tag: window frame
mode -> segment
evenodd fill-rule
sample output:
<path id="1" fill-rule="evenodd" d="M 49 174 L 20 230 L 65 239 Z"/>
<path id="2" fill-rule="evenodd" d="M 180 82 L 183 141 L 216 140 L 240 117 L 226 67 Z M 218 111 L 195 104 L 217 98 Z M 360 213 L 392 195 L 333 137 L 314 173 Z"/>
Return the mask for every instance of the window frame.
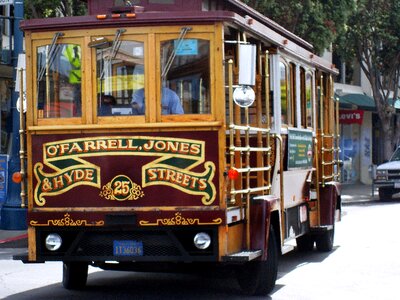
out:
<path id="1" fill-rule="evenodd" d="M 93 101 L 92 106 L 94 122 L 96 124 L 110 124 L 112 119 L 112 123 L 144 123 L 148 122 L 150 113 L 149 102 L 149 87 L 150 75 L 149 58 L 150 54 L 148 52 L 148 33 L 141 33 L 129 32 L 123 34 L 120 39 L 121 43 L 122 41 L 143 42 L 144 54 L 144 81 L 145 101 L 145 105 L 146 109 L 144 115 L 139 115 L 101 116 L 99 115 L 98 106 L 97 93 L 98 95 L 97 86 L 97 64 L 96 49 L 91 49 L 92 52 L 91 55 L 93 57 L 92 66 L 92 76 L 93 88 L 92 97 Z M 113 32 L 102 35 L 91 36 L 92 38 L 105 37 L 112 41 L 114 38 L 115 30 L 111 31 Z M 132 39 L 133 36 L 136 39 Z"/>
<path id="2" fill-rule="evenodd" d="M 39 126 L 52 125 L 77 125 L 86 123 L 86 114 L 88 103 L 82 100 L 87 98 L 87 83 L 85 79 L 85 69 L 86 67 L 84 62 L 86 58 L 86 52 L 85 50 L 86 46 L 84 42 L 84 37 L 73 37 L 75 36 L 67 37 L 60 37 L 56 44 L 70 44 L 79 45 L 81 49 L 81 116 L 77 117 L 63 118 L 49 118 L 39 117 L 39 112 L 38 105 L 39 103 L 37 95 L 38 95 L 37 75 L 38 69 L 37 63 L 38 53 L 38 48 L 47 46 L 51 45 L 53 36 L 50 37 L 32 41 L 32 46 L 34 50 L 32 60 L 32 70 L 33 68 L 32 74 L 33 84 L 32 88 L 33 94 L 32 94 L 34 109 L 33 108 L 34 120 L 34 124 Z"/>
<path id="3" fill-rule="evenodd" d="M 181 115 L 163 115 L 161 111 L 161 88 L 162 84 L 161 79 L 161 43 L 171 40 L 177 39 L 179 36 L 179 32 L 173 33 L 160 33 L 156 34 L 155 42 L 156 46 L 155 56 L 156 58 L 156 75 L 155 73 L 156 81 L 155 89 L 156 93 L 156 112 L 157 110 L 156 118 L 157 122 L 178 122 L 201 121 L 211 121 L 215 120 L 214 116 L 215 112 L 215 95 L 214 97 L 215 89 L 215 72 L 213 64 L 215 60 L 214 53 L 214 41 L 212 33 L 200 32 L 194 32 L 190 31 L 185 35 L 184 39 L 198 39 L 207 40 L 209 43 L 209 88 L 210 92 L 209 96 L 210 100 L 210 112 L 203 114 L 189 114 L 185 113 Z"/>
<path id="4" fill-rule="evenodd" d="M 279 78 L 280 96 L 281 114 L 280 119 L 281 117 L 281 127 L 287 127 L 291 126 L 289 122 L 291 111 L 289 107 L 291 97 L 290 88 L 290 70 L 288 62 L 283 58 L 280 58 L 278 63 L 279 67 Z M 285 79 L 286 97 L 286 107 L 285 105 L 286 110 L 285 121 L 282 121 L 282 115 L 283 117 L 282 110 L 283 106 L 282 99 L 283 101 L 282 91 L 282 87 L 281 66 L 282 64 L 285 68 L 285 76 L 284 81 Z"/>

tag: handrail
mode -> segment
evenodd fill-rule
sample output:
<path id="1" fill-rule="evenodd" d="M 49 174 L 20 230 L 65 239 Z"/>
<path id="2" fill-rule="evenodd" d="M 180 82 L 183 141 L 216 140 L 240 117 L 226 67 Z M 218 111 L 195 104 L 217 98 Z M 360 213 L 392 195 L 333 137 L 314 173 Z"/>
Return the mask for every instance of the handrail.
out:
<path id="1" fill-rule="evenodd" d="M 25 182 L 26 178 L 25 161 L 25 129 L 24 106 L 24 92 L 23 81 L 24 76 L 23 72 L 23 68 L 18 68 L 20 84 L 19 92 L 20 90 L 19 109 L 19 115 L 20 127 L 19 131 L 20 139 L 20 152 L 19 150 L 20 158 L 20 173 L 22 176 L 20 197 L 21 195 L 21 207 L 25 209 L 26 203 L 26 191 Z"/>
<path id="2" fill-rule="evenodd" d="M 285 204 L 284 201 L 284 166 L 283 159 L 284 155 L 283 146 L 283 140 L 281 136 L 282 135 L 276 134 L 273 136 L 279 141 L 280 145 L 279 144 L 280 152 L 280 159 L 279 157 L 280 165 L 279 173 L 280 175 L 280 199 L 281 219 L 281 229 L 282 227 L 281 234 L 281 238 L 282 244 L 285 239 L 285 233 L 286 235 L 285 228 L 285 214 L 282 212 L 286 211 L 284 209 Z"/>

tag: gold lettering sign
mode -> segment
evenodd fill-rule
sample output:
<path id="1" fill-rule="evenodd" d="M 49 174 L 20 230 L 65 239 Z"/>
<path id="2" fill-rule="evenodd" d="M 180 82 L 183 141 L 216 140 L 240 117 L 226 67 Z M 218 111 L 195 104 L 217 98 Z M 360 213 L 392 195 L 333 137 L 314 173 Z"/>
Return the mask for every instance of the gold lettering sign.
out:
<path id="1" fill-rule="evenodd" d="M 205 142 L 197 140 L 173 138 L 141 136 L 117 136 L 115 137 L 101 137 L 61 140 L 43 144 L 43 162 L 35 163 L 34 170 L 37 181 L 34 194 L 35 203 L 39 206 L 44 206 L 48 197 L 62 194 L 75 187 L 81 185 L 92 186 L 100 189 L 101 184 L 100 179 L 101 168 L 85 160 L 86 157 L 114 155 L 127 156 L 125 155 L 155 157 L 154 161 L 142 166 L 142 187 L 157 185 L 166 185 L 192 195 L 201 195 L 203 205 L 211 205 L 216 198 L 216 189 L 212 181 L 215 173 L 215 164 L 210 161 L 205 162 Z M 200 173 L 191 171 L 194 167 L 204 164 L 205 171 Z M 52 169 L 52 173 L 43 172 L 44 165 Z"/>

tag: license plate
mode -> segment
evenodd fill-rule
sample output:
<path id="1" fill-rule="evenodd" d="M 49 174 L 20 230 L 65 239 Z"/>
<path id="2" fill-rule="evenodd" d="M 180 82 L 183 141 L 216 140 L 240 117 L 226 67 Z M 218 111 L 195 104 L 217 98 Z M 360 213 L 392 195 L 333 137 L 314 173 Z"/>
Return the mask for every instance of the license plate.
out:
<path id="1" fill-rule="evenodd" d="M 394 184 L 394 188 L 400 188 L 400 182 L 395 182 Z"/>
<path id="2" fill-rule="evenodd" d="M 115 240 L 113 243 L 113 252 L 114 256 L 143 256 L 143 245 L 142 241 L 126 240 Z"/>

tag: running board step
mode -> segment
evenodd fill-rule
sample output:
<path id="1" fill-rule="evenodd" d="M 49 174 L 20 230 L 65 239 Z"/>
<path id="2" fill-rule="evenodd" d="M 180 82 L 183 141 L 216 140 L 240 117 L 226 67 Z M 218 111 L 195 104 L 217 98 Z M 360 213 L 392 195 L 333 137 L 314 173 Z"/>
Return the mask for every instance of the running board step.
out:
<path id="1" fill-rule="evenodd" d="M 292 245 L 286 245 L 286 244 L 282 246 L 281 249 L 282 255 L 283 255 L 294 250 L 295 247 Z"/>
<path id="2" fill-rule="evenodd" d="M 244 251 L 235 253 L 230 255 L 224 256 L 222 257 L 223 261 L 230 262 L 244 262 L 253 260 L 261 256 L 262 254 L 262 250 L 256 250 L 254 251 Z"/>

